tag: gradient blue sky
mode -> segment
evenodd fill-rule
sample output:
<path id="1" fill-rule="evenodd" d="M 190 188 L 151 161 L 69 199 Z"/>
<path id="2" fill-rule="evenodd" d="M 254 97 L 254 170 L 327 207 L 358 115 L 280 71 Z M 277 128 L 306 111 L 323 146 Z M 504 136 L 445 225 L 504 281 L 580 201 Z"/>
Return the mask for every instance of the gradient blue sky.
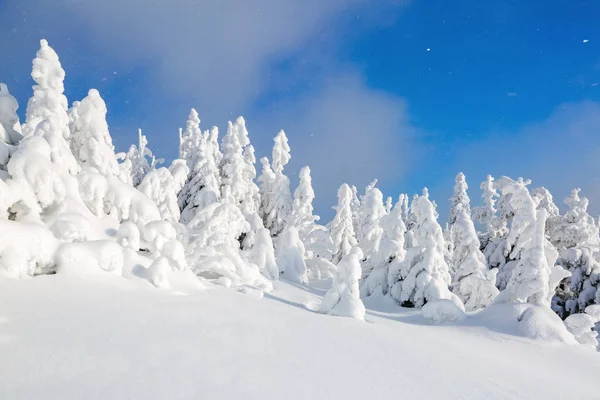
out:
<path id="1" fill-rule="evenodd" d="M 227 120 L 244 114 L 258 156 L 269 155 L 272 139 L 279 129 L 287 131 L 293 158 L 287 170 L 294 183 L 299 169 L 308 163 L 313 171 L 317 211 L 329 219 L 337 188 L 344 181 L 363 187 L 376 176 L 385 196 L 418 192 L 426 185 L 444 217 L 455 174 L 460 171 L 466 173 L 473 203 L 479 203 L 479 184 L 487 174 L 532 178 L 533 185 L 550 188 L 559 207 L 571 187 L 580 187 L 591 200 L 593 213 L 600 213 L 600 7 L 599 1 L 561 1 L 327 0 L 186 0 L 164 1 L 128 0 L 0 0 L 0 78 L 20 101 L 22 114 L 31 91 L 30 65 L 42 37 L 58 52 L 67 74 L 66 85 L 69 102 L 83 98 L 90 87 L 97 88 L 107 102 L 111 132 L 118 150 L 125 150 L 136 138 L 136 129 L 141 126 L 156 154 L 171 160 L 177 153 L 177 128 L 184 125 L 190 106 L 198 109 L 204 130 L 215 124 L 224 130 Z"/>

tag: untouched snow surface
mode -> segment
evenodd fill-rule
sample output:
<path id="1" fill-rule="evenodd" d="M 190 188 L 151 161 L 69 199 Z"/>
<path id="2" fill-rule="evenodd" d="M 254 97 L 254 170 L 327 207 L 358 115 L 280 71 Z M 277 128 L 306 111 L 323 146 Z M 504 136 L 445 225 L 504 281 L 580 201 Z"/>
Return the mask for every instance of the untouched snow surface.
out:
<path id="1" fill-rule="evenodd" d="M 505 321 L 499 320 L 497 326 L 486 317 L 470 316 L 458 326 L 431 326 L 417 311 L 403 310 L 383 299 L 368 299 L 366 321 L 317 314 L 321 298 L 330 282 L 316 282 L 312 289 L 277 281 L 274 292 L 264 293 L 254 290 L 237 291 L 211 286 L 204 290 L 173 291 L 156 289 L 147 282 L 135 279 L 127 280 L 105 274 L 100 281 L 70 276 L 43 276 L 20 281 L 0 281 L 0 399 L 298 399 L 508 399 L 598 399 L 598 390 L 593 384 L 600 374 L 600 355 L 583 347 L 530 340 L 516 335 Z"/>

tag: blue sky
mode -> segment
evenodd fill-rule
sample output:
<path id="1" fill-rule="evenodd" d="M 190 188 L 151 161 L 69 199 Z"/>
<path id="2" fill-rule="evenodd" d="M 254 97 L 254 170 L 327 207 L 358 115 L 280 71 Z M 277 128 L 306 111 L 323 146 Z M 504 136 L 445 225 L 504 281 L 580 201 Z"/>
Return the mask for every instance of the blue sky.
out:
<path id="1" fill-rule="evenodd" d="M 24 110 L 31 91 L 30 66 L 41 37 L 47 38 L 58 53 L 67 73 L 66 85 L 69 102 L 83 98 L 90 87 L 99 89 L 109 108 L 109 123 L 116 147 L 124 151 L 135 138 L 138 126 L 143 129 L 154 152 L 170 160 L 177 155 L 177 128 L 184 125 L 190 106 L 198 109 L 204 130 L 215 124 L 224 130 L 227 120 L 244 114 L 258 155 L 269 155 L 272 139 L 280 128 L 288 134 L 293 156 L 287 172 L 293 179 L 304 164 L 312 167 L 317 211 L 329 219 L 337 187 L 345 180 L 362 188 L 376 176 L 385 196 L 418 192 L 426 185 L 444 217 L 455 174 L 465 172 L 474 204 L 479 200 L 478 186 L 486 174 L 531 177 L 534 186 L 547 186 L 560 206 L 570 188 L 578 186 L 592 201 L 592 211 L 600 214 L 600 28 L 597 21 L 600 3 L 592 1 L 510 1 L 376 0 L 266 0 L 176 1 L 108 0 L 100 2 L 64 0 L 0 0 L 0 81 L 6 82 Z"/>

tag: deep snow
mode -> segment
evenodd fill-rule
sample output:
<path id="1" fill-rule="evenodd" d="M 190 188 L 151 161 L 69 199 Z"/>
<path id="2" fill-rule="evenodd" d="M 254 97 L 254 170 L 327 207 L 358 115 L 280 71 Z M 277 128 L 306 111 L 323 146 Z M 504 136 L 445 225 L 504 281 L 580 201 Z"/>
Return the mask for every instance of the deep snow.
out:
<path id="1" fill-rule="evenodd" d="M 598 390 L 595 386 L 600 372 L 600 356 L 591 349 L 524 338 L 498 313 L 468 317 L 457 326 L 430 326 L 418 312 L 399 308 L 386 299 L 368 298 L 366 322 L 316 313 L 322 297 L 331 281 L 316 282 L 311 289 L 284 282 L 275 282 L 275 290 L 269 294 L 247 289 L 245 294 L 207 284 L 204 290 L 158 290 L 146 281 L 134 278 L 125 279 L 105 273 L 89 278 L 64 275 L 44 276 L 18 281 L 0 281 L 0 399 L 315 399 L 518 399 L 598 399 Z"/>

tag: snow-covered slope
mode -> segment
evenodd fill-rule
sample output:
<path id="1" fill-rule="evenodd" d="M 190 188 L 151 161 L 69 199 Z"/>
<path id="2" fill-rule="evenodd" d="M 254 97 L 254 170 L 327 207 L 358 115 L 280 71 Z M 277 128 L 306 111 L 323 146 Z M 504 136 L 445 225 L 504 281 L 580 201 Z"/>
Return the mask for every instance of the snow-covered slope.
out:
<path id="1" fill-rule="evenodd" d="M 598 399 L 598 392 L 594 385 L 600 371 L 600 355 L 583 347 L 537 341 L 513 335 L 503 320 L 491 321 L 481 316 L 470 317 L 457 326 L 434 326 L 427 324 L 418 312 L 403 310 L 381 299 L 369 298 L 366 322 L 315 313 L 329 282 L 317 282 L 309 288 L 277 281 L 271 294 L 248 290 L 245 294 L 209 285 L 207 289 L 180 291 L 158 290 L 141 279 L 125 279 L 105 274 L 90 279 L 59 274 L 18 281 L 0 281 L 0 399 L 326 399 L 545 399 Z"/>

